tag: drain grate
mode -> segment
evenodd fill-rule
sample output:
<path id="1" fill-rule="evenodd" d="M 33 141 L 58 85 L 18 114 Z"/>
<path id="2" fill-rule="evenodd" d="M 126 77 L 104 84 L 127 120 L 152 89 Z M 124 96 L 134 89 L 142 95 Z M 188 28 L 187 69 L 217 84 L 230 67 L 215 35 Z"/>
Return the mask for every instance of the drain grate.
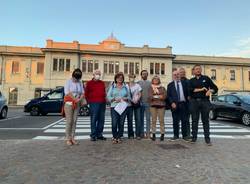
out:
<path id="1" fill-rule="evenodd" d="M 158 144 L 159 147 L 163 149 L 167 149 L 165 150 L 170 149 L 187 149 L 189 148 L 180 144 Z"/>

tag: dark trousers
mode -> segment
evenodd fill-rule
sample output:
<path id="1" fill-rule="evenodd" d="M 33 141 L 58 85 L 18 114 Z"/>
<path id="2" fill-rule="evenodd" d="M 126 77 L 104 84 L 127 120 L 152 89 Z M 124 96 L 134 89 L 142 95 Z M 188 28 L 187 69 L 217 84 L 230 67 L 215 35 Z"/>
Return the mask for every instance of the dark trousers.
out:
<path id="1" fill-rule="evenodd" d="M 210 135 L 209 118 L 209 113 L 211 105 L 209 100 L 205 99 L 191 99 L 190 102 L 190 107 L 192 119 L 192 135 L 194 139 L 197 139 L 198 130 L 199 118 L 201 113 L 201 119 L 203 124 L 204 134 L 205 139 L 210 139 Z"/>
<path id="2" fill-rule="evenodd" d="M 105 112 L 106 108 L 106 103 L 89 103 L 90 111 L 91 128 L 91 132 L 90 137 L 94 138 L 97 137 L 102 137 L 104 125 Z"/>
<path id="3" fill-rule="evenodd" d="M 135 131 L 136 137 L 140 137 L 141 135 L 141 111 L 140 107 L 136 107 L 130 106 L 129 108 L 128 106 L 127 114 L 128 130 L 128 137 L 132 137 L 134 136 L 133 125 L 133 117 L 134 115 L 135 123 Z"/>
<path id="4" fill-rule="evenodd" d="M 124 122 L 126 117 L 127 109 L 121 114 L 121 115 L 117 113 L 114 109 L 115 108 L 111 108 L 111 114 L 112 128 L 112 132 L 113 138 L 117 139 L 122 137 L 123 135 L 124 126 Z"/>
<path id="5" fill-rule="evenodd" d="M 187 135 L 187 130 L 189 122 L 188 117 L 189 119 L 188 113 L 189 115 L 188 104 L 189 103 L 183 102 L 181 103 L 177 103 L 177 108 L 174 110 L 172 110 L 173 126 L 174 133 L 174 137 L 179 138 L 179 124 L 181 120 L 182 137 L 185 138 L 189 135 Z"/>

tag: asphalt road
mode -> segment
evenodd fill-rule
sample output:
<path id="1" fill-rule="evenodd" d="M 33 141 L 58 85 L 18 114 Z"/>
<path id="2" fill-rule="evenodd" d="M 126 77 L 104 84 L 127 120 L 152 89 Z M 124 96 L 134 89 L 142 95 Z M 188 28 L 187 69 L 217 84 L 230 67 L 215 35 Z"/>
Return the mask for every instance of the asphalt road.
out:
<path id="1" fill-rule="evenodd" d="M 10 108 L 9 110 L 7 119 L 0 120 L 0 140 L 13 139 L 63 139 L 64 135 L 65 126 L 65 122 L 59 114 L 49 114 L 46 116 L 39 116 L 35 117 L 23 112 L 23 109 L 19 107 L 20 108 Z M 250 139 L 250 128 L 240 124 L 240 123 L 231 120 L 219 119 L 215 121 L 211 121 L 210 128 L 211 126 L 211 134 L 215 134 L 215 138 L 223 138 L 224 135 L 229 136 L 237 136 L 242 139 Z M 81 139 L 87 139 L 90 131 L 89 122 L 89 117 L 79 117 L 78 124 L 77 132 L 77 136 Z M 107 109 L 106 114 L 105 131 L 107 137 L 111 137 L 111 124 L 110 113 Z M 168 110 L 165 115 L 167 135 L 170 136 L 172 135 L 171 120 L 171 114 Z M 202 132 L 202 126 L 200 123 L 200 129 Z"/>

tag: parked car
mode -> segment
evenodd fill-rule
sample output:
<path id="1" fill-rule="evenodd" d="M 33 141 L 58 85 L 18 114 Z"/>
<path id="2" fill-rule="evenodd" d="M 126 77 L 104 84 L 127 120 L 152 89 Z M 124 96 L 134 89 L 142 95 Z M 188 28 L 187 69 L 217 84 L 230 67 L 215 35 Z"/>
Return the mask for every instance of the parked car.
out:
<path id="1" fill-rule="evenodd" d="M 64 88 L 62 87 L 51 91 L 43 96 L 42 97 L 33 99 L 28 101 L 24 106 L 24 112 L 30 113 L 31 116 L 46 115 L 49 113 L 60 113 L 62 108 L 64 95 Z M 79 115 L 84 116 L 89 116 L 89 109 L 88 105 L 85 105 L 81 107 L 80 106 Z"/>
<path id="2" fill-rule="evenodd" d="M 222 95 L 215 97 L 213 101 L 210 103 L 212 103 L 212 107 L 209 115 L 212 120 L 216 119 L 218 117 L 240 120 L 244 125 L 250 125 L 250 95 L 245 95 L 233 93 L 233 94 Z"/>
<path id="3" fill-rule="evenodd" d="M 8 110 L 7 101 L 3 94 L 0 92 L 0 118 L 3 119 L 7 118 Z"/>

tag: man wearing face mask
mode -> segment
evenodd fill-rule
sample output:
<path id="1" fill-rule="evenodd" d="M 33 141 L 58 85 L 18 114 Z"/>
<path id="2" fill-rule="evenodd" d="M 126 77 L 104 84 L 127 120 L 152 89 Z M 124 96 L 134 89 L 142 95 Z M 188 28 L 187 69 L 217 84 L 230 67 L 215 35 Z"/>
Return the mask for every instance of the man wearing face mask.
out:
<path id="1" fill-rule="evenodd" d="M 86 85 L 85 91 L 85 95 L 86 99 L 89 104 L 90 108 L 91 128 L 91 133 L 90 135 L 91 141 L 102 140 L 106 140 L 106 139 L 103 135 L 104 122 L 106 106 L 106 96 L 105 85 L 103 81 L 101 79 L 101 74 L 100 70 L 95 70 L 93 74 L 93 76 L 92 80 L 88 81 Z"/>

